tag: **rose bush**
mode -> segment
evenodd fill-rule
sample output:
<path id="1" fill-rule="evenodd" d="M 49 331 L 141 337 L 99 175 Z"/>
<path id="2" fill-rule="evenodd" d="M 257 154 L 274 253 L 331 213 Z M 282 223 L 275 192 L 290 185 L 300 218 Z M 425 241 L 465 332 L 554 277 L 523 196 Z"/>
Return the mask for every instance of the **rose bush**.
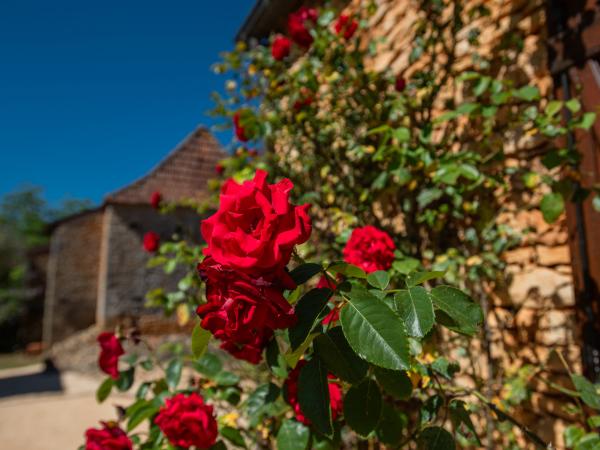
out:
<path id="1" fill-rule="evenodd" d="M 157 289 L 148 295 L 149 305 L 183 317 L 193 309 L 199 315 L 188 345 L 171 344 L 142 356 L 138 346 L 151 346 L 133 330 L 120 330 L 119 338 L 131 340 L 132 348 L 111 371 L 96 393 L 102 402 L 115 390 L 130 390 L 139 371 L 151 372 L 136 389 L 134 402 L 119 410 L 121 424 L 135 448 L 150 449 L 239 447 L 291 449 L 392 448 L 448 449 L 481 446 L 480 424 L 488 411 L 496 421 L 520 431 L 534 445 L 545 447 L 547 443 L 522 425 L 497 398 L 487 398 L 486 384 L 442 344 L 446 341 L 467 342 L 479 333 L 484 311 L 466 290 L 481 298 L 483 281 L 493 282 L 504 265 L 497 256 L 518 241 L 498 219 L 504 200 L 512 197 L 527 174 L 521 167 L 508 170 L 502 164 L 506 156 L 498 145 L 511 132 L 536 133 L 544 138 L 547 173 L 526 189 L 553 189 L 551 201 L 566 194 L 560 178 L 576 157 L 556 149 L 554 138 L 589 126 L 590 116 L 580 115 L 564 126 L 558 113 L 561 108 L 576 109 L 573 103 L 547 102 L 533 86 L 514 86 L 510 80 L 496 79 L 484 69 L 457 74 L 452 57 L 435 59 L 405 80 L 403 74 L 371 71 L 366 63 L 375 46 L 363 44 L 360 29 L 370 8 L 348 15 L 304 7 L 289 16 L 287 35 L 272 36 L 268 46 L 238 46 L 216 70 L 235 72 L 228 86 L 229 98 L 220 100 L 215 111 L 233 125 L 237 149 L 215 168 L 223 181 L 211 181 L 216 193 L 212 204 L 198 205 L 198 211 L 218 210 L 200 225 L 206 248 L 182 240 L 157 244 L 150 264 L 171 273 L 178 267 L 188 268 L 173 293 Z M 461 2 L 423 1 L 423 16 L 416 22 L 413 61 L 446 47 L 463 28 Z M 600 400 L 594 387 L 573 375 L 573 408 L 583 399 L 586 408 L 600 409 Z M 452 75 L 461 99 L 449 99 L 435 116 L 432 105 L 439 105 L 441 87 Z M 572 445 L 594 443 L 597 437 L 588 426 L 570 429 Z M 550 222 L 560 208 L 539 205 Z M 236 363 L 222 362 L 223 354 L 210 343 L 212 338 Z M 159 210 L 166 213 L 178 206 L 162 202 Z M 484 13 L 484 8 L 470 14 L 473 22 Z"/>

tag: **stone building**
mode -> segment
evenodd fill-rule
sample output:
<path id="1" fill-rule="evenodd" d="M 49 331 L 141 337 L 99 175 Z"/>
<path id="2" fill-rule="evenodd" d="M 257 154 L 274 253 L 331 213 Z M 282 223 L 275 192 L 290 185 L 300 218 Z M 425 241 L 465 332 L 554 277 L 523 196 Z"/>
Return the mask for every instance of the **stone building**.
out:
<path id="1" fill-rule="evenodd" d="M 158 287 L 172 288 L 177 276 L 165 274 L 161 268 L 147 268 L 147 262 L 151 256 L 142 247 L 143 236 L 148 231 L 155 231 L 163 239 L 169 239 L 175 233 L 198 242 L 200 238 L 199 227 L 200 218 L 194 210 L 187 208 L 178 208 L 173 213 L 161 214 L 149 205 L 151 194 L 157 190 L 165 201 L 172 202 L 190 199 L 198 201 L 205 200 L 209 195 L 207 181 L 215 176 L 215 164 L 225 156 L 216 140 L 206 128 L 198 127 L 148 174 L 119 190 L 108 195 L 100 207 L 73 215 L 52 224 L 47 271 L 43 330 L 44 344 L 50 345 L 94 324 L 101 327 L 121 319 L 138 316 L 144 308 L 145 295 L 150 289 Z"/>
<path id="2" fill-rule="evenodd" d="M 589 199 L 580 206 L 568 204 L 566 214 L 551 226 L 545 223 L 539 210 L 515 204 L 503 220 L 524 235 L 520 247 L 503 255 L 507 267 L 504 286 L 489 292 L 490 307 L 486 321 L 489 327 L 490 347 L 496 393 L 500 390 L 503 377 L 525 364 L 556 368 L 556 377 L 568 383 L 568 379 L 551 350 L 561 351 L 574 371 L 584 371 L 591 379 L 600 380 L 600 296 L 597 288 L 600 284 L 600 213 L 594 210 Z M 534 82 L 543 94 L 568 99 L 570 95 L 579 95 L 585 111 L 596 111 L 600 100 L 600 66 L 597 61 L 600 45 L 600 8 L 597 1 L 570 2 L 535 0 L 467 0 L 459 3 L 466 9 L 484 4 L 491 14 L 471 22 L 457 36 L 454 66 L 464 71 L 472 67 L 474 49 L 469 41 L 471 29 L 478 28 L 479 38 L 478 52 L 493 61 L 500 43 L 514 36 L 513 47 L 503 55 L 512 58 L 505 67 L 492 67 L 511 77 L 517 85 Z M 367 19 L 366 36 L 379 42 L 377 54 L 370 63 L 375 70 L 387 68 L 409 80 L 418 63 L 411 64 L 409 58 L 415 22 L 419 16 L 418 0 L 376 0 L 377 12 Z M 274 2 L 258 0 L 236 37 L 241 40 L 263 39 L 274 31 L 285 32 L 287 15 L 305 2 Z M 542 386 L 537 386 L 531 396 L 532 413 L 525 412 L 525 420 L 550 441 L 562 442 L 560 425 L 553 428 L 555 418 L 565 416 L 558 400 Z M 600 181 L 600 148 L 596 137 L 600 131 L 598 120 L 589 133 L 576 136 L 578 148 L 582 152 L 581 176 L 588 186 Z M 337 1 L 341 8 L 351 13 L 358 5 L 370 3 L 364 0 Z M 522 164 L 514 154 L 507 163 Z M 536 158 L 529 158 L 532 170 L 536 170 Z M 529 150 L 514 143 L 520 154 Z M 548 413 L 536 418 L 532 411 Z"/>

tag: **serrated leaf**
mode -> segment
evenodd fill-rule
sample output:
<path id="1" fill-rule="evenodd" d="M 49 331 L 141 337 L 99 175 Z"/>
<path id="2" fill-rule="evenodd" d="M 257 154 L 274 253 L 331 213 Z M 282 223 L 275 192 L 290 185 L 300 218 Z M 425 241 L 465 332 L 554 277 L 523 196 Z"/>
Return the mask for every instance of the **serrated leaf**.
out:
<path id="1" fill-rule="evenodd" d="M 431 368 L 436 372 L 448 379 L 452 379 L 455 373 L 459 371 L 460 367 L 458 363 L 449 361 L 443 357 L 439 357 L 431 364 Z"/>
<path id="2" fill-rule="evenodd" d="M 109 396 L 113 386 L 114 386 L 114 381 L 111 377 L 107 377 L 99 386 L 96 392 L 96 399 L 98 403 L 102 403 Z"/>
<path id="3" fill-rule="evenodd" d="M 277 435 L 277 450 L 306 450 L 308 446 L 310 438 L 310 429 L 301 423 L 290 419 L 288 419 L 283 421 Z"/>
<path id="4" fill-rule="evenodd" d="M 318 336 L 314 341 L 314 346 L 315 352 L 326 365 L 328 371 L 345 381 L 352 383 L 356 383 L 364 378 L 368 369 L 368 364 L 356 355 L 346 340 L 341 327 L 337 326 Z"/>
<path id="5" fill-rule="evenodd" d="M 340 317 L 343 330 L 349 344 L 360 357 L 376 365 L 391 369 L 400 370 L 409 368 L 408 340 L 404 323 L 396 313 L 384 303 L 360 286 L 353 286 L 351 291 L 347 294 L 348 304 L 342 308 Z"/>
<path id="6" fill-rule="evenodd" d="M 197 323 L 192 331 L 191 344 L 192 353 L 195 358 L 199 358 L 202 357 L 206 350 L 211 337 L 211 333 L 207 330 L 203 329 L 199 323 Z"/>
<path id="7" fill-rule="evenodd" d="M 556 221 L 560 216 L 564 210 L 565 205 L 563 197 L 558 193 L 550 193 L 543 196 L 540 205 L 540 209 L 542 213 L 544 220 L 548 223 L 552 223 Z"/>
<path id="8" fill-rule="evenodd" d="M 301 368 L 298 380 L 298 400 L 302 413 L 312 422 L 312 426 L 323 435 L 329 436 L 333 436 L 333 430 L 328 382 L 327 371 L 319 357 L 314 357 L 308 363 Z"/>
<path id="9" fill-rule="evenodd" d="M 583 376 L 575 374 L 571 374 L 571 379 L 576 388 L 580 395 L 584 403 L 593 409 L 600 410 L 600 395 L 597 390 L 595 385 L 593 384 Z"/>
<path id="10" fill-rule="evenodd" d="M 576 124 L 575 126 L 582 129 L 587 130 L 594 124 L 596 118 L 596 114 L 592 112 L 586 112 Z"/>
<path id="11" fill-rule="evenodd" d="M 389 274 L 385 271 L 377 271 L 367 274 L 367 282 L 372 286 L 376 288 L 381 290 L 385 290 L 389 284 L 390 279 Z"/>
<path id="12" fill-rule="evenodd" d="M 314 327 L 318 324 L 320 316 L 325 312 L 328 301 L 332 294 L 332 290 L 328 288 L 314 288 L 305 294 L 297 303 L 295 310 L 297 321 L 295 325 L 289 329 L 289 337 L 292 349 L 295 350 L 304 342 Z"/>
<path id="13" fill-rule="evenodd" d="M 563 433 L 564 440 L 565 442 L 565 446 L 569 448 L 573 447 L 585 434 L 584 430 L 578 426 L 574 425 L 566 427 Z"/>
<path id="14" fill-rule="evenodd" d="M 455 450 L 456 446 L 455 442 L 451 434 L 443 428 L 432 426 L 424 429 L 420 434 L 418 438 L 418 446 L 419 450 Z"/>
<path id="15" fill-rule="evenodd" d="M 380 418 L 382 410 L 382 398 L 377 384 L 373 381 L 367 379 L 358 385 L 350 387 L 344 398 L 344 415 L 347 425 L 361 436 L 366 436 L 375 429 Z"/>
<path id="16" fill-rule="evenodd" d="M 528 101 L 532 101 L 540 98 L 540 90 L 535 86 L 524 86 L 514 92 L 514 96 L 522 99 Z"/>
<path id="17" fill-rule="evenodd" d="M 412 382 L 405 371 L 398 371 L 376 367 L 375 370 L 375 375 L 378 382 L 385 392 L 400 400 L 407 400 L 411 396 L 413 388 Z"/>
<path id="18" fill-rule="evenodd" d="M 423 337 L 432 329 L 435 319 L 432 301 L 427 291 L 422 286 L 416 286 L 408 289 L 399 291 L 394 298 L 395 309 L 398 314 L 404 321 L 408 334 L 414 337 Z"/>
<path id="19" fill-rule="evenodd" d="M 461 333 L 469 335 L 474 335 L 479 330 L 479 325 L 483 320 L 483 314 L 480 306 L 472 301 L 470 297 L 458 289 L 448 286 L 437 286 L 431 290 L 431 296 L 434 306 L 445 313 L 456 323 L 455 327 L 443 324 Z"/>
<path id="20" fill-rule="evenodd" d="M 313 263 L 306 263 L 297 267 L 290 272 L 290 276 L 294 281 L 297 285 L 303 284 L 311 278 L 323 270 L 320 264 Z"/>
<path id="21" fill-rule="evenodd" d="M 183 361 L 178 358 L 171 360 L 168 365 L 165 372 L 167 385 L 172 390 L 176 388 L 179 383 L 181 376 L 183 365 Z"/>
<path id="22" fill-rule="evenodd" d="M 221 386 L 233 386 L 240 382 L 240 378 L 237 374 L 227 371 L 220 371 L 214 378 L 214 382 Z"/>
<path id="23" fill-rule="evenodd" d="M 440 278 L 444 276 L 445 272 L 441 271 L 429 271 L 425 272 L 416 272 L 409 274 L 406 278 L 406 283 L 408 288 L 419 285 L 425 282 L 436 278 Z"/>

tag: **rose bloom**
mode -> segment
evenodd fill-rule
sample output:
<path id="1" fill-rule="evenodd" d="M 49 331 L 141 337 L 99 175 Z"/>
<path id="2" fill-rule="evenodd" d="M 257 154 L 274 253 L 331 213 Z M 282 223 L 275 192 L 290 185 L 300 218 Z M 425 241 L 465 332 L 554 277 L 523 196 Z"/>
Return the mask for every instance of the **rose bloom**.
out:
<path id="1" fill-rule="evenodd" d="M 150 231 L 146 232 L 143 238 L 143 247 L 146 252 L 152 253 L 158 250 L 160 242 L 160 236 L 156 232 Z"/>
<path id="2" fill-rule="evenodd" d="M 118 363 L 119 357 L 125 353 L 121 345 L 120 340 L 116 337 L 114 333 L 108 332 L 102 332 L 97 338 L 98 343 L 100 344 L 101 350 L 99 357 L 98 364 L 102 371 L 109 375 L 114 379 L 119 379 Z"/>
<path id="3" fill-rule="evenodd" d="M 358 23 L 355 19 L 351 19 L 351 17 L 345 14 L 339 15 L 339 17 L 334 26 L 335 32 L 339 35 L 343 33 L 344 38 L 347 40 L 351 39 L 358 27 Z"/>
<path id="4" fill-rule="evenodd" d="M 225 167 L 221 164 L 219 163 L 215 165 L 215 171 L 218 175 L 222 175 L 224 173 L 225 169 Z"/>
<path id="5" fill-rule="evenodd" d="M 339 309 L 335 309 L 336 304 L 332 304 L 333 307 L 327 315 L 322 319 L 322 324 L 326 325 L 330 323 L 336 322 L 339 318 Z M 323 274 L 317 283 L 316 288 L 328 288 L 332 290 L 336 290 L 336 283 L 330 280 Z"/>
<path id="6" fill-rule="evenodd" d="M 239 111 L 234 114 L 233 119 L 235 135 L 236 135 L 237 139 L 241 141 L 241 142 L 245 142 L 249 140 L 249 138 L 246 134 L 246 132 L 241 123 L 241 114 Z"/>
<path id="7" fill-rule="evenodd" d="M 386 270 L 390 268 L 394 259 L 394 254 L 395 246 L 393 241 L 387 233 L 374 227 L 369 225 L 361 228 L 354 229 L 343 251 L 344 260 L 361 268 L 366 272 L 369 273 L 379 270 Z"/>
<path id="8" fill-rule="evenodd" d="M 287 400 L 294 411 L 298 421 L 306 425 L 310 425 L 311 421 L 304 415 L 300 407 L 298 399 L 298 380 L 301 368 L 308 362 L 305 360 L 300 360 L 294 369 L 289 372 L 288 377 L 284 383 L 284 388 L 287 394 Z M 343 412 L 343 406 L 342 393 L 339 385 L 333 382 L 329 382 L 328 387 L 330 399 L 330 405 L 333 421 Z"/>
<path id="9" fill-rule="evenodd" d="M 86 430 L 85 435 L 86 439 L 85 450 L 132 450 L 132 442 L 123 430 L 114 422 L 101 422 L 103 427 L 100 429 L 90 428 Z"/>
<path id="10" fill-rule="evenodd" d="M 395 83 L 395 90 L 398 92 L 402 92 L 405 90 L 406 86 L 406 82 L 404 78 L 402 76 L 398 75 L 396 78 Z"/>
<path id="11" fill-rule="evenodd" d="M 292 308 L 282 294 L 284 288 L 293 288 L 294 284 L 281 285 L 288 280 L 278 277 L 272 281 L 265 277 L 255 278 L 229 269 L 216 262 L 208 256 L 198 267 L 199 274 L 206 283 L 207 304 L 197 307 L 197 313 L 202 320 L 202 327 L 210 332 L 218 339 L 223 341 L 221 347 L 236 357 L 256 364 L 260 362 L 264 348 L 272 337 L 274 329 L 288 328 L 296 322 L 296 317 Z"/>
<path id="12" fill-rule="evenodd" d="M 275 60 L 280 61 L 287 57 L 290 53 L 291 43 L 290 39 L 284 36 L 279 35 L 274 38 L 272 45 L 271 50 L 272 55 Z"/>
<path id="13" fill-rule="evenodd" d="M 180 393 L 166 400 L 165 404 L 160 410 L 154 422 L 167 437 L 171 444 L 187 449 L 193 446 L 200 449 L 207 449 L 214 445 L 218 434 L 217 423 L 213 415 L 213 406 L 205 404 L 203 398 L 197 393 L 193 392 L 187 396 Z"/>
<path id="14" fill-rule="evenodd" d="M 311 222 L 307 212 L 309 205 L 295 206 L 289 202 L 289 193 L 294 186 L 290 180 L 284 179 L 275 184 L 266 183 L 267 172 L 257 169 L 254 179 L 240 184 L 231 179 L 227 180 L 222 187 L 219 211 L 201 223 L 201 233 L 207 244 L 205 254 L 224 266 L 247 273 L 260 274 L 271 272 L 281 273 L 289 261 L 294 247 L 307 241 L 311 232 Z"/>
<path id="15" fill-rule="evenodd" d="M 313 38 L 307 27 L 307 22 L 311 22 L 316 23 L 318 15 L 317 10 L 313 8 L 302 7 L 288 16 L 288 32 L 293 41 L 299 45 L 306 48 L 312 44 Z"/>
<path id="16" fill-rule="evenodd" d="M 151 194 L 150 201 L 150 203 L 153 208 L 158 209 L 162 200 L 162 196 L 160 192 L 156 191 Z"/>

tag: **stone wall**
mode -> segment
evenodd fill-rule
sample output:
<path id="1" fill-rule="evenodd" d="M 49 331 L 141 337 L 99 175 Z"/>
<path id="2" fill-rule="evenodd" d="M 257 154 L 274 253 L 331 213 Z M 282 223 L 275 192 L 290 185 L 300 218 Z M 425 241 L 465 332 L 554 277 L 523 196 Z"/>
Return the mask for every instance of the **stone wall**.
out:
<path id="1" fill-rule="evenodd" d="M 148 231 L 153 231 L 159 234 L 162 241 L 170 240 L 174 234 L 186 236 L 196 242 L 201 242 L 199 229 L 200 219 L 196 212 L 189 210 L 179 210 L 168 215 L 162 215 L 148 205 L 120 205 L 116 204 L 107 206 L 106 211 L 101 268 L 101 282 L 98 292 L 98 324 L 102 326 L 127 317 L 135 317 L 148 312 L 144 307 L 146 293 L 151 289 L 161 287 L 168 291 L 174 290 L 180 274 L 166 274 L 161 267 L 148 269 L 147 264 L 152 255 L 143 250 L 142 243 L 144 234 Z"/>
<path id="2" fill-rule="evenodd" d="M 504 285 L 495 287 L 489 294 L 491 308 L 487 318 L 492 342 L 491 351 L 496 379 L 495 390 L 499 394 L 503 379 L 515 373 L 516 369 L 524 364 L 533 364 L 537 369 L 547 364 L 554 372 L 554 379 L 568 381 L 557 358 L 551 358 L 551 350 L 556 349 L 562 352 L 572 369 L 581 371 L 580 340 L 578 334 L 567 229 L 564 217 L 552 225 L 546 224 L 538 210 L 523 207 L 523 203 L 516 201 L 500 219 L 521 233 L 522 241 L 520 247 L 503 255 L 507 265 Z M 477 26 L 481 31 L 479 53 L 487 57 L 494 57 L 500 40 L 513 32 L 523 41 L 522 51 L 507 52 L 514 58 L 505 66 L 492 67 L 492 71 L 511 77 L 517 84 L 534 82 L 545 96 L 551 92 L 552 80 L 547 69 L 545 2 L 541 0 L 489 0 L 484 2 L 491 12 L 491 16 L 476 20 L 458 35 L 456 68 L 465 70 L 472 66 L 471 56 L 474 51 L 467 39 L 469 28 Z M 417 15 L 416 2 L 412 0 L 377 0 L 378 10 L 370 19 L 367 34 L 370 39 L 386 38 L 378 47 L 377 55 L 371 63 L 375 69 L 389 68 L 409 80 L 416 67 L 409 65 L 413 27 Z M 559 407 L 560 402 L 544 386 L 537 384 L 530 402 L 526 402 L 521 412 L 522 418 L 546 439 L 560 445 L 562 441 L 562 423 L 554 418 L 564 416 Z M 532 170 L 537 170 L 537 163 L 535 158 L 526 158 Z M 482 2 L 469 0 L 462 3 L 466 9 Z M 363 2 L 352 0 L 347 8 L 351 11 Z M 522 160 L 510 159 L 506 164 L 523 164 Z M 527 204 L 535 203 L 536 198 L 528 198 Z M 533 414 L 533 410 L 542 411 L 541 415 Z"/>
<path id="3" fill-rule="evenodd" d="M 44 342 L 49 345 L 93 324 L 96 316 L 96 298 L 98 283 L 98 269 L 103 211 L 95 211 L 79 215 L 57 225 L 51 236 L 44 310 Z"/>

